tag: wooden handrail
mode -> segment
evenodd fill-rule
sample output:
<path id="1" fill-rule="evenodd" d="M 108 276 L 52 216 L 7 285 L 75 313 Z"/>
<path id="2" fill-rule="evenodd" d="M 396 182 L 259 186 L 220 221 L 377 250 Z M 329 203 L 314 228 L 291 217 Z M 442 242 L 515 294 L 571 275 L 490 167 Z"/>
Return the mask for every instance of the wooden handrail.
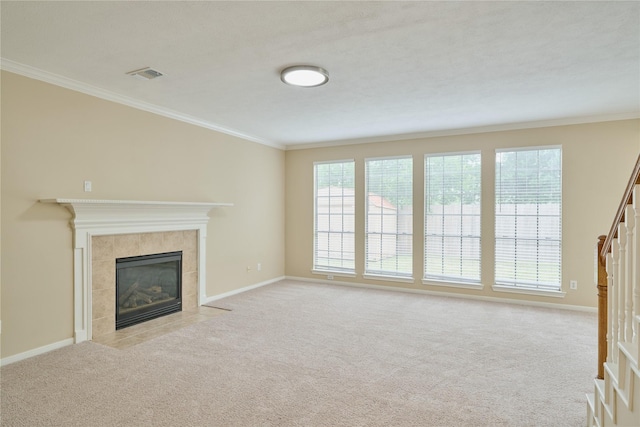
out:
<path id="1" fill-rule="evenodd" d="M 633 202 L 633 190 L 636 184 L 640 184 L 640 155 L 639 155 L 633 171 L 628 183 L 624 194 L 617 211 L 614 221 L 608 234 L 605 239 L 599 254 L 602 263 L 605 263 L 607 253 L 611 252 L 611 246 L 613 239 L 617 237 L 618 225 L 622 222 L 624 222 L 624 216 L 627 205 Z"/>
<path id="2" fill-rule="evenodd" d="M 635 185 L 640 184 L 640 155 L 639 155 L 632 173 L 617 211 L 608 235 L 599 237 L 596 252 L 596 275 L 598 294 L 598 371 L 597 378 L 602 379 L 604 372 L 604 366 L 607 356 L 608 307 L 608 296 L 606 264 L 607 254 L 611 252 L 613 240 L 618 237 L 618 226 L 625 221 L 625 213 L 627 206 L 633 202 L 633 194 Z"/>

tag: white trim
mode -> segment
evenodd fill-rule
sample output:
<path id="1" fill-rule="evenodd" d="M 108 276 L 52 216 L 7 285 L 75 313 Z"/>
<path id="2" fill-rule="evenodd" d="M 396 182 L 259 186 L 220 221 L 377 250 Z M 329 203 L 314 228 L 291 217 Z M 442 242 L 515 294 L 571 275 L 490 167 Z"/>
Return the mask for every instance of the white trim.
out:
<path id="1" fill-rule="evenodd" d="M 357 277 L 357 274 L 354 272 L 337 271 L 325 270 L 320 270 L 312 269 L 310 273 L 315 274 L 327 276 L 348 277 Z M 332 279 L 327 279 L 330 280 Z"/>
<path id="2" fill-rule="evenodd" d="M 332 285 L 332 284 L 351 287 L 362 288 L 366 288 L 385 291 L 411 293 L 418 294 L 467 299 L 510 304 L 548 308 L 582 312 L 597 313 L 597 308 L 593 307 L 559 304 L 535 301 L 493 297 L 477 295 L 443 292 L 445 291 L 432 291 L 428 290 L 387 286 L 367 284 L 363 283 L 328 280 L 291 276 L 285 276 L 285 279 L 299 281 Z"/>
<path id="3" fill-rule="evenodd" d="M 510 148 L 496 148 L 494 153 L 514 152 L 519 151 L 517 152 L 530 151 L 537 151 L 551 149 L 557 149 L 561 150 L 562 155 L 562 144 L 553 144 L 551 145 L 542 145 L 530 146 Z"/>
<path id="4" fill-rule="evenodd" d="M 363 159 L 365 163 L 369 161 L 389 160 L 404 159 L 412 159 L 413 161 L 413 154 L 408 154 L 404 155 L 385 156 L 373 157 L 366 157 Z M 412 166 L 413 168 L 413 164 L 412 162 Z"/>
<path id="5" fill-rule="evenodd" d="M 229 203 L 168 202 L 148 201 L 76 199 L 41 199 L 41 203 L 58 204 L 68 209 L 74 215 L 70 222 L 73 232 L 74 278 L 74 339 L 76 343 L 92 339 L 92 277 L 91 248 L 93 236 L 137 233 L 197 230 L 198 304 L 202 305 L 206 298 L 206 248 L 207 226 L 209 219 L 208 213 L 212 208 L 234 206 Z"/>
<path id="6" fill-rule="evenodd" d="M 201 127 L 282 150 L 286 148 L 282 145 L 265 139 L 250 135 L 219 125 L 215 123 L 182 113 L 160 106 L 148 103 L 75 80 L 43 70 L 23 64 L 4 58 L 0 58 L 0 68 L 7 71 L 82 93 L 120 104 Z"/>
<path id="7" fill-rule="evenodd" d="M 458 288 L 476 290 L 480 290 L 484 289 L 484 285 L 480 283 L 460 282 L 438 281 L 426 279 L 422 279 L 422 284 L 429 286 L 436 286 L 445 287 Z"/>
<path id="8" fill-rule="evenodd" d="M 429 157 L 443 157 L 456 156 L 467 155 L 478 154 L 482 155 L 482 151 L 480 150 L 472 150 L 468 151 L 464 151 L 448 152 L 450 151 L 441 152 L 425 153 L 424 156 L 425 159 Z"/>
<path id="9" fill-rule="evenodd" d="M 389 276 L 384 275 L 380 275 L 368 273 L 361 274 L 363 279 L 383 281 L 387 281 L 405 283 L 414 283 L 415 279 L 412 277 Z"/>
<path id="10" fill-rule="evenodd" d="M 53 343 L 11 356 L 4 358 L 0 360 L 0 366 L 4 366 L 39 355 L 68 346 L 74 344 L 74 340 L 71 338 L 69 338 L 64 340 Z"/>
<path id="11" fill-rule="evenodd" d="M 276 278 L 261 282 L 238 289 L 206 298 L 206 299 L 202 305 L 208 304 L 215 301 L 228 297 L 249 291 L 258 288 L 280 281 L 284 279 L 284 275 Z"/>
<path id="12" fill-rule="evenodd" d="M 339 163 L 354 162 L 355 164 L 355 158 L 349 158 L 345 159 L 327 160 L 318 161 L 314 161 L 313 163 L 314 167 L 316 165 L 328 164 Z"/>
<path id="13" fill-rule="evenodd" d="M 638 365 L 638 352 L 637 348 L 636 343 L 630 342 L 618 342 L 618 347 L 624 354 L 628 361 L 628 366 L 634 371 L 635 375 L 640 377 L 640 368 Z"/>
<path id="14" fill-rule="evenodd" d="M 496 292 L 500 292 L 522 294 L 540 296 L 548 297 L 565 298 L 566 292 L 556 290 L 552 290 L 532 288 L 526 288 L 503 285 L 499 285 L 495 284 L 497 285 L 492 285 L 492 290 Z"/>

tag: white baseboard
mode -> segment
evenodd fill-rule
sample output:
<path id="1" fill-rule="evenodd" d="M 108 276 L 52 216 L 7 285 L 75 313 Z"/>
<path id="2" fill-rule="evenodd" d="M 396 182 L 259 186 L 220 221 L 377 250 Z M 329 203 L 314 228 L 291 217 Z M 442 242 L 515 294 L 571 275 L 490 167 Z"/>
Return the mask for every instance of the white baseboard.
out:
<path id="1" fill-rule="evenodd" d="M 417 289 L 360 283 L 302 277 L 292 276 L 285 276 L 285 279 L 315 283 L 319 283 L 380 290 L 440 296 L 495 302 L 558 309 L 593 313 L 597 313 L 597 308 L 593 307 L 549 303 L 536 301 L 502 298 L 478 295 L 456 293 L 452 293 L 441 291 L 434 291 L 423 289 Z"/>
<path id="2" fill-rule="evenodd" d="M 0 360 L 0 366 L 3 366 L 23 360 L 39 355 L 73 344 L 75 342 L 74 338 L 70 338 L 37 348 L 28 351 L 4 358 Z M 283 280 L 285 276 L 282 276 L 272 279 L 252 285 L 246 287 L 207 298 L 204 303 L 207 303 L 257 288 Z"/>
<path id="3" fill-rule="evenodd" d="M 69 338 L 64 340 L 50 344 L 8 357 L 4 358 L 0 360 L 0 366 L 4 366 L 13 363 L 36 356 L 74 344 L 74 338 Z"/>
<path id="4" fill-rule="evenodd" d="M 378 285 L 312 278 L 289 276 L 281 276 L 269 280 L 217 295 L 206 298 L 205 304 L 274 283 L 285 279 L 305 282 L 325 284 L 390 291 L 461 298 L 521 305 L 578 311 L 596 313 L 598 309 L 591 307 L 580 306 L 561 304 L 557 304 L 534 301 L 500 298 L 485 296 L 453 293 Z M 13 363 L 55 350 L 75 343 L 73 338 L 69 338 L 64 340 L 47 345 L 21 353 L 1 359 L 0 366 L 4 366 Z"/>
<path id="5" fill-rule="evenodd" d="M 224 293 L 209 297 L 206 297 L 205 304 L 228 297 L 248 291 L 264 286 L 283 280 L 286 277 L 281 276 L 276 278 L 265 281 L 252 285 L 251 285 L 238 289 Z"/>

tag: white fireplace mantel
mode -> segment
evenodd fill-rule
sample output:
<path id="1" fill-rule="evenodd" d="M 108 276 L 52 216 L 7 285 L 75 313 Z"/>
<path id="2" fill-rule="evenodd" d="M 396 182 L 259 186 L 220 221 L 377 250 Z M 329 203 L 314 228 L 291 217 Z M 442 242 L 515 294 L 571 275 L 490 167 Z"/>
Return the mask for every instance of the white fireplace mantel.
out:
<path id="1" fill-rule="evenodd" d="M 191 230 L 197 230 L 198 240 L 198 303 L 203 304 L 206 300 L 206 242 L 209 213 L 213 208 L 234 206 L 230 203 L 195 202 L 132 201 L 126 200 L 61 199 L 41 199 L 41 203 L 55 203 L 65 207 L 74 215 L 70 222 L 74 232 L 74 339 L 76 343 L 92 339 L 91 316 L 92 291 L 91 280 L 91 241 L 92 236 L 138 233 Z"/>

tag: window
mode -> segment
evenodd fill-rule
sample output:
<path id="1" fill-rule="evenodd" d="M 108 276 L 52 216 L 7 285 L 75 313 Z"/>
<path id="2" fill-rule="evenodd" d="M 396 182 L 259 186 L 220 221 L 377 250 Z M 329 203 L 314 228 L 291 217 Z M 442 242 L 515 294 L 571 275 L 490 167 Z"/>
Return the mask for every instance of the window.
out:
<path id="1" fill-rule="evenodd" d="M 459 282 L 480 282 L 480 218 L 481 184 L 481 153 L 464 153 L 466 154 L 425 155 L 425 216 L 424 279 Z"/>
<path id="2" fill-rule="evenodd" d="M 559 291 L 561 287 L 561 149 L 556 147 L 501 151 L 496 151 L 495 264 L 495 276 L 496 284 L 517 288 L 530 288 L 553 291 Z"/>
<path id="3" fill-rule="evenodd" d="M 403 278 L 412 278 L 412 225 L 413 220 L 412 191 L 412 179 L 413 173 L 411 157 L 365 159 L 366 206 L 365 247 L 365 274 Z"/>
<path id="4" fill-rule="evenodd" d="M 314 163 L 314 182 L 315 192 L 314 215 L 314 270 L 321 271 L 341 272 L 355 274 L 354 258 L 355 246 L 354 231 L 355 227 L 354 214 L 355 201 L 354 196 L 354 181 L 355 177 L 353 160 L 319 163 Z"/>

